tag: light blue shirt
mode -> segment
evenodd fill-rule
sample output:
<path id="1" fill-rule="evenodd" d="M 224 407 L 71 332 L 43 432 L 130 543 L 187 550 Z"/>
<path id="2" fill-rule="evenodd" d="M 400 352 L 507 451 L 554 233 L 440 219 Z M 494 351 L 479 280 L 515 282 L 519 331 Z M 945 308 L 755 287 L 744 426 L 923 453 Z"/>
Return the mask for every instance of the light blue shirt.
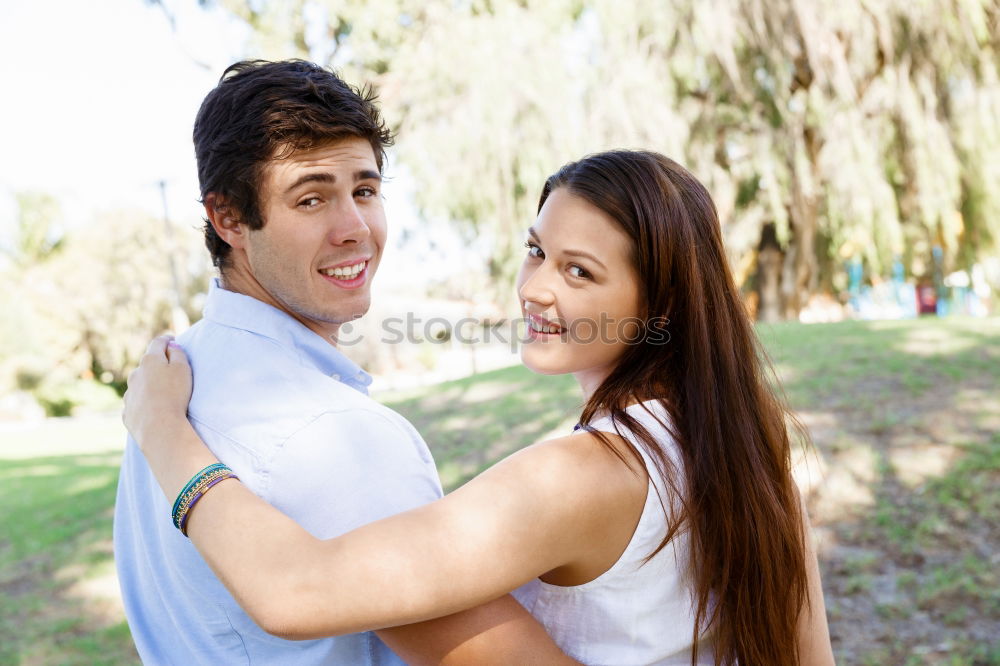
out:
<path id="1" fill-rule="evenodd" d="M 246 486 L 321 539 L 333 537 L 372 521 L 433 501 L 443 494 L 430 452 L 418 433 L 404 418 L 366 396 L 370 377 L 324 339 L 281 311 L 251 297 L 224 290 L 213 280 L 202 320 L 178 338 L 193 367 L 194 387 L 188 415 L 198 433 L 219 459 L 232 468 Z M 115 557 L 129 626 L 140 656 L 146 664 L 297 664 L 398 664 L 402 663 L 372 632 L 311 641 L 286 641 L 263 632 L 239 607 L 188 540 L 171 524 L 171 499 L 165 498 L 135 442 L 129 437 L 122 464 L 115 511 L 114 532 Z"/>

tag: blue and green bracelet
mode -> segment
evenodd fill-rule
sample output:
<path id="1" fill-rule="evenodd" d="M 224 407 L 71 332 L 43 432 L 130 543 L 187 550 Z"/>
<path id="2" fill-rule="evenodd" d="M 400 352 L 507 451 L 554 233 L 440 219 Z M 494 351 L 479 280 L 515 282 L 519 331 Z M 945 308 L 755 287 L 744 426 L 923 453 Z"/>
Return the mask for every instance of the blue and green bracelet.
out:
<path id="1" fill-rule="evenodd" d="M 193 476 L 180 492 L 173 505 L 172 512 L 173 525 L 187 537 L 187 520 L 193 507 L 210 488 L 228 478 L 239 479 L 229 467 L 221 463 L 216 463 L 206 467 Z"/>

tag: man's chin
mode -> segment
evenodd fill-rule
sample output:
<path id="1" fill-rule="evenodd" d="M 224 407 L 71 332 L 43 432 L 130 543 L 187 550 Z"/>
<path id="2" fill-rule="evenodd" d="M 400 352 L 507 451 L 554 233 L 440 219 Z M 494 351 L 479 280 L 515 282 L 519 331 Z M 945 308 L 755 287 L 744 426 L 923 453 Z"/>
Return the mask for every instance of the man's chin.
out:
<path id="1" fill-rule="evenodd" d="M 341 326 L 350 324 L 364 317 L 370 311 L 370 302 L 366 302 L 363 307 L 353 308 L 349 310 L 340 310 L 334 313 L 330 313 L 330 317 L 326 321 L 331 324 Z"/>

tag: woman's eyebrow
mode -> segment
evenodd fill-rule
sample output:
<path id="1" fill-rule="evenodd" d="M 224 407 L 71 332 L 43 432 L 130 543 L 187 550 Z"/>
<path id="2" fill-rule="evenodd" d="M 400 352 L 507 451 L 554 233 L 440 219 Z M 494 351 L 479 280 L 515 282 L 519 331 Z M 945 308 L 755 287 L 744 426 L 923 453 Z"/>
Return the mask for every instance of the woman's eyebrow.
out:
<path id="1" fill-rule="evenodd" d="M 563 254 L 586 258 L 592 261 L 606 271 L 607 267 L 597 257 L 592 254 L 582 250 L 567 249 L 562 251 Z M 529 227 L 527 231 L 532 238 L 540 243 L 542 241 L 534 227 Z"/>
<path id="2" fill-rule="evenodd" d="M 566 249 L 568 250 L 563 250 L 563 254 L 582 257 L 590 260 L 599 265 L 603 269 L 607 270 L 606 266 L 598 259 L 594 255 L 584 251 L 580 250 Z"/>

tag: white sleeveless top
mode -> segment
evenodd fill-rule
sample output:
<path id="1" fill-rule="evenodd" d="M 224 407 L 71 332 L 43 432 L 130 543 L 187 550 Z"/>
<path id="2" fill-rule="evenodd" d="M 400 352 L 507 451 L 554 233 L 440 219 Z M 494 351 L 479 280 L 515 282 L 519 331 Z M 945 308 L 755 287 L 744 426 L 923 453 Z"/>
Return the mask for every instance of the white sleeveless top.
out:
<path id="1" fill-rule="evenodd" d="M 693 590 L 688 570 L 688 536 L 683 530 L 651 560 L 644 562 L 666 535 L 667 523 L 660 497 L 668 504 L 672 495 L 638 438 L 619 424 L 618 429 L 609 417 L 594 420 L 590 425 L 597 430 L 622 436 L 641 454 L 650 477 L 646 500 L 639 522 L 627 547 L 617 562 L 596 579 L 578 586 L 558 586 L 545 583 L 537 579 L 514 591 L 514 595 L 545 628 L 560 648 L 569 656 L 585 664 L 633 666 L 643 664 L 690 666 L 694 618 Z M 662 424 L 670 422 L 667 411 L 658 400 L 627 407 L 628 413 L 640 422 L 660 444 L 680 471 L 681 459 L 673 439 Z M 714 664 L 714 655 L 709 638 L 700 642 L 698 664 Z"/>

